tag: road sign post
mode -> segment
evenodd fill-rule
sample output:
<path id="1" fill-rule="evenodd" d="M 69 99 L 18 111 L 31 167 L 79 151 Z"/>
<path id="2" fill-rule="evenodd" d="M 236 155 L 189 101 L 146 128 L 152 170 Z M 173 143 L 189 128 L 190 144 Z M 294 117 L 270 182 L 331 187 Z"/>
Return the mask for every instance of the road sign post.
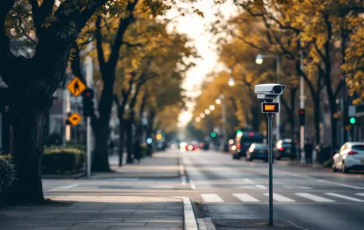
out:
<path id="1" fill-rule="evenodd" d="M 91 117 L 87 117 L 86 122 L 87 120 L 87 177 L 90 177 L 91 175 Z"/>

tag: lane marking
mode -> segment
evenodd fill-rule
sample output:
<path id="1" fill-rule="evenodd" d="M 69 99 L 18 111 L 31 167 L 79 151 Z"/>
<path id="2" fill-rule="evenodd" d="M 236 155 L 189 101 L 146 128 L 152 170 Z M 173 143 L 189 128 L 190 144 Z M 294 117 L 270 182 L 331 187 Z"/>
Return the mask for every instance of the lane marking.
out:
<path id="1" fill-rule="evenodd" d="M 364 189 L 364 187 L 361 187 L 349 185 L 341 183 L 333 182 L 325 180 L 323 180 L 319 179 L 321 180 L 317 180 L 315 181 L 322 182 L 332 184 L 344 187 L 356 189 Z"/>
<path id="2" fill-rule="evenodd" d="M 193 180 L 190 180 L 190 185 L 191 189 L 195 190 L 196 188 L 195 184 Z"/>
<path id="3" fill-rule="evenodd" d="M 205 202 L 220 202 L 218 203 L 224 202 L 224 201 L 219 195 L 215 194 L 201 194 L 202 197 Z"/>
<path id="4" fill-rule="evenodd" d="M 257 185 L 255 186 L 261 189 L 267 189 L 267 187 L 263 185 Z"/>
<path id="5" fill-rule="evenodd" d="M 364 196 L 364 193 L 356 193 L 356 195 L 363 196 Z"/>
<path id="6" fill-rule="evenodd" d="M 329 199 L 315 195 L 307 193 L 294 193 L 298 196 L 303 197 L 310 200 L 318 202 L 336 202 L 333 200 Z"/>
<path id="7" fill-rule="evenodd" d="M 336 197 L 352 201 L 359 202 L 364 202 L 364 200 L 359 199 L 347 196 L 341 194 L 333 193 L 325 193 L 325 194 Z"/>
<path id="8" fill-rule="evenodd" d="M 244 202 L 259 202 L 259 200 L 253 197 L 248 194 L 244 193 L 234 193 L 233 196 L 234 196 L 240 200 Z"/>
<path id="9" fill-rule="evenodd" d="M 253 181 L 247 178 L 245 178 L 244 181 L 250 183 L 255 183 Z"/>
<path id="10" fill-rule="evenodd" d="M 73 188 L 78 186 L 80 184 L 73 184 L 65 186 L 57 187 L 53 189 L 47 190 L 50 191 L 57 191 L 63 189 L 68 189 Z"/>
<path id="11" fill-rule="evenodd" d="M 273 198 L 275 201 L 282 202 L 295 202 L 295 200 L 289 198 L 276 193 L 273 193 Z M 269 197 L 269 193 L 264 193 L 264 195 Z"/>

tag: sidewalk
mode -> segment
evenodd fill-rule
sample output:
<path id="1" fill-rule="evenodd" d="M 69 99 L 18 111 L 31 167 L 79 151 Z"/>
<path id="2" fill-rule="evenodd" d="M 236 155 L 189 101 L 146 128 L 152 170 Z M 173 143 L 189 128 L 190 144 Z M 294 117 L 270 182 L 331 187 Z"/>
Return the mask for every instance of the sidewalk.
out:
<path id="1" fill-rule="evenodd" d="M 111 156 L 109 159 L 110 167 L 113 172 L 109 173 L 95 173 L 92 175 L 92 179 L 120 178 L 155 178 L 153 179 L 162 178 L 176 178 L 180 177 L 180 168 L 179 159 L 177 154 L 172 152 L 160 152 L 155 154 L 151 157 L 147 157 L 141 160 L 140 164 L 136 163 L 132 164 L 125 164 L 121 167 L 118 167 L 118 156 Z"/>
<path id="2" fill-rule="evenodd" d="M 6 208 L 0 211 L 0 221 L 2 230 L 47 230 L 114 230 L 141 229 L 160 230 L 164 229 L 177 230 L 183 229 L 183 210 L 184 204 L 182 199 L 175 198 L 155 197 L 129 196 L 55 196 L 47 198 L 57 201 L 61 201 L 60 204 L 37 206 L 16 206 Z"/>

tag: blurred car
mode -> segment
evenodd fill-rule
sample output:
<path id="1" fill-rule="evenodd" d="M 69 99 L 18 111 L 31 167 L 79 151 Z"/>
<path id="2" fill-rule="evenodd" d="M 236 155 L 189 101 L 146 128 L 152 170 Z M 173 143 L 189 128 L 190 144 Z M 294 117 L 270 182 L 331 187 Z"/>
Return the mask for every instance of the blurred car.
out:
<path id="1" fill-rule="evenodd" d="M 264 139 L 264 135 L 259 132 L 247 131 L 241 131 L 236 133 L 235 144 L 237 146 L 233 146 L 230 148 L 234 151 L 232 153 L 233 159 L 240 159 L 241 157 L 245 157 L 247 151 L 250 147 L 252 143 L 263 143 Z"/>
<path id="2" fill-rule="evenodd" d="M 291 157 L 291 152 L 292 140 L 290 139 L 285 139 L 277 141 L 277 142 L 273 149 L 274 156 L 276 160 L 280 160 L 282 158 L 287 157 Z"/>
<path id="3" fill-rule="evenodd" d="M 252 160 L 257 159 L 264 160 L 266 163 L 268 160 L 268 147 L 266 144 L 260 143 L 253 143 L 250 147 L 246 153 L 246 160 L 249 161 L 254 161 Z"/>
<path id="4" fill-rule="evenodd" d="M 194 141 L 190 142 L 192 143 L 186 145 L 185 148 L 186 151 L 192 151 L 199 150 L 199 143 Z"/>
<path id="5" fill-rule="evenodd" d="M 348 173 L 352 170 L 364 170 L 364 142 L 346 142 L 333 157 L 333 165 L 332 167 L 334 172 L 336 172 L 340 171 L 344 173 Z"/>

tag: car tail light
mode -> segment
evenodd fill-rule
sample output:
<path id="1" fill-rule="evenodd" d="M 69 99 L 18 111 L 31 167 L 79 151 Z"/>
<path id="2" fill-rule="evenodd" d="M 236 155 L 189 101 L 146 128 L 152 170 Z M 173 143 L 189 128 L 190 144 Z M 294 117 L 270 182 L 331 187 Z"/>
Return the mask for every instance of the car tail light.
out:
<path id="1" fill-rule="evenodd" d="M 282 151 L 285 149 L 282 147 L 277 150 Z"/>
<path id="2" fill-rule="evenodd" d="M 352 155 L 358 154 L 358 152 L 352 151 L 351 151 L 347 154 Z"/>
<path id="3" fill-rule="evenodd" d="M 249 135 L 250 136 L 254 136 L 254 132 L 250 132 Z"/>
<path id="4" fill-rule="evenodd" d="M 203 147 L 205 145 L 202 143 L 200 143 L 200 147 Z"/>
<path id="5" fill-rule="evenodd" d="M 239 150 L 241 148 L 241 144 L 238 144 L 237 147 Z"/>

